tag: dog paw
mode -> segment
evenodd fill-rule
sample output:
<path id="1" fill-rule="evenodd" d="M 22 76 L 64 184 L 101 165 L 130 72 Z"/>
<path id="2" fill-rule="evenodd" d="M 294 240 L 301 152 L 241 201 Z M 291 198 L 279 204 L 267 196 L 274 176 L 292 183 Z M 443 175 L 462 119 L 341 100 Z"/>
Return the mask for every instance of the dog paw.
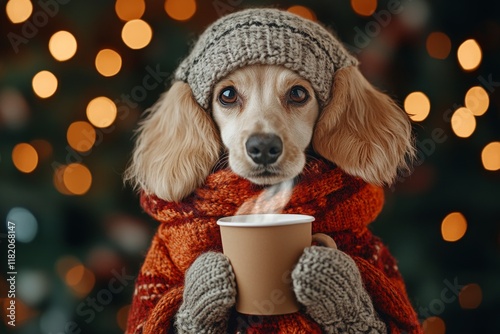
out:
<path id="1" fill-rule="evenodd" d="M 200 255 L 186 272 L 183 302 L 176 316 L 176 325 L 179 333 L 224 333 L 230 310 L 236 303 L 236 286 L 234 273 L 228 259 L 221 253 L 210 252 Z"/>
<path id="2" fill-rule="evenodd" d="M 385 324 L 379 320 L 370 298 L 364 288 L 360 273 L 353 259 L 346 254 L 336 249 L 317 246 L 313 246 L 305 249 L 292 273 L 293 286 L 297 299 L 306 308 L 306 313 L 322 326 L 327 333 L 385 333 Z"/>
<path id="3" fill-rule="evenodd" d="M 338 250 L 330 248 L 318 246 L 313 246 L 305 249 L 302 255 L 292 273 L 292 278 L 294 291 L 299 302 L 307 308 L 313 308 L 319 317 L 324 314 L 325 320 L 330 319 L 332 314 L 338 310 L 337 303 L 348 302 L 355 298 L 358 290 L 363 288 L 361 278 L 356 265 L 352 259 L 344 253 Z"/>

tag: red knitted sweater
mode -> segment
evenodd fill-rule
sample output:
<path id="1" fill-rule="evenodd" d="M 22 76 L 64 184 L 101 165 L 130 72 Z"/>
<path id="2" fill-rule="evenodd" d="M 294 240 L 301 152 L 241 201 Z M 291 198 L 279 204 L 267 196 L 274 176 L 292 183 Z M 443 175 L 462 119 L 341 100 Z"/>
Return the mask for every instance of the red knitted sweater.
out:
<path id="1" fill-rule="evenodd" d="M 234 215 L 244 202 L 250 208 L 249 202 L 255 201 L 263 189 L 232 173 L 228 168 L 214 172 L 208 177 L 205 184 L 182 202 L 178 203 L 164 201 L 156 197 L 142 194 L 141 204 L 145 211 L 160 223 L 137 280 L 132 306 L 129 315 L 127 333 L 162 333 L 173 332 L 174 317 L 182 301 L 184 273 L 194 260 L 202 253 L 209 251 L 222 251 L 221 240 L 216 222 L 220 217 Z M 314 160 L 309 162 L 294 189 L 290 200 L 282 212 L 312 215 L 317 219 L 312 224 L 313 233 L 321 232 L 329 234 L 336 241 L 338 248 L 352 257 L 358 266 L 366 288 L 380 317 L 387 325 L 389 333 L 404 333 L 417 334 L 422 333 L 416 314 L 408 299 L 403 281 L 394 259 L 382 242 L 369 231 L 367 225 L 373 221 L 382 209 L 384 197 L 382 189 L 368 184 L 357 178 L 351 177 L 329 163 L 321 160 Z M 301 312 L 277 316 L 246 317 L 233 311 L 230 321 L 231 333 L 243 329 L 248 333 L 321 333 L 319 326 Z M 268 203 L 264 206 L 269 209 Z"/>

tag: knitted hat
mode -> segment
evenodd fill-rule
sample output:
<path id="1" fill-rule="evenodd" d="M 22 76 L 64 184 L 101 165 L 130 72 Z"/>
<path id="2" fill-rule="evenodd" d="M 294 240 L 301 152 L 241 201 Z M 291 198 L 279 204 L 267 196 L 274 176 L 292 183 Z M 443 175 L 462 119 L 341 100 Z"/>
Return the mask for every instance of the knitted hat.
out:
<path id="1" fill-rule="evenodd" d="M 321 106 L 329 100 L 333 78 L 333 74 L 337 69 L 352 65 L 357 65 L 357 61 L 328 30 L 319 24 L 291 13 L 275 9 L 248 9 L 222 17 L 206 29 L 199 39 L 188 57 L 182 61 L 175 73 L 175 79 L 183 81 L 190 85 L 195 99 L 202 108 L 208 109 L 210 104 L 211 92 L 216 83 L 236 69 L 252 64 L 275 65 L 281 65 L 295 72 L 311 82 Z"/>

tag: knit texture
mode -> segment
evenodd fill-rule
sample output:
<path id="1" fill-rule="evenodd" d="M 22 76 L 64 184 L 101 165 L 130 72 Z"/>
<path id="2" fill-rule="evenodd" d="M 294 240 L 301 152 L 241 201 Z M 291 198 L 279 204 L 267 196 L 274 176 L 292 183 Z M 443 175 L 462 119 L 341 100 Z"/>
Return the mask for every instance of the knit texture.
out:
<path id="1" fill-rule="evenodd" d="M 183 295 L 183 302 L 176 316 L 176 327 L 179 334 L 183 334 L 196 333 L 200 334 L 209 333 L 226 333 L 230 309 L 236 304 L 236 284 L 235 277 L 228 259 L 222 253 L 214 252 L 207 252 L 198 257 L 190 267 L 186 273 L 184 294 Z"/>
<path id="2" fill-rule="evenodd" d="M 292 280 L 297 300 L 305 307 L 306 313 L 314 319 L 323 328 L 326 333 L 348 333 L 371 334 L 383 334 L 387 333 L 386 325 L 380 320 L 373 307 L 372 301 L 363 286 L 361 276 L 355 263 L 348 255 L 336 249 L 314 246 L 306 249 L 292 273 Z"/>
<path id="3" fill-rule="evenodd" d="M 261 8 L 244 10 L 223 17 L 208 27 L 200 37 L 189 55 L 180 65 L 175 73 L 175 79 L 186 82 L 190 85 L 194 97 L 200 106 L 205 109 L 209 108 L 212 89 L 215 84 L 234 70 L 247 65 L 257 64 L 270 65 L 281 65 L 296 72 L 310 82 L 321 105 L 329 99 L 332 85 L 334 72 L 340 68 L 357 64 L 357 60 L 349 54 L 343 46 L 329 31 L 319 24 L 291 13 L 275 9 L 265 9 Z"/>
<path id="4" fill-rule="evenodd" d="M 206 183 L 180 203 L 166 202 L 156 197 L 142 194 L 141 201 L 143 209 L 160 223 L 137 279 L 132 305 L 129 315 L 127 333 L 162 333 L 173 332 L 175 317 L 183 301 L 185 272 L 201 254 L 212 251 L 222 252 L 220 232 L 216 222 L 221 217 L 234 215 L 244 203 L 247 209 L 263 207 L 271 211 L 269 203 L 258 203 L 258 196 L 263 189 L 238 176 L 228 169 L 222 169 L 208 176 Z M 394 259 L 382 242 L 369 231 L 367 225 L 375 219 L 383 205 L 383 190 L 346 174 L 329 162 L 322 160 L 310 160 L 304 169 L 288 203 L 282 212 L 312 215 L 316 218 L 312 225 L 313 233 L 323 232 L 331 236 L 337 243 L 339 250 L 349 255 L 357 266 L 365 288 L 373 303 L 374 309 L 385 324 L 389 333 L 404 333 L 417 334 L 422 333 L 417 317 L 408 299 L 403 281 Z M 246 316 L 239 314 L 233 309 L 230 314 L 228 333 L 235 333 L 239 330 L 248 333 L 321 333 L 321 327 L 304 312 L 275 316 Z"/>

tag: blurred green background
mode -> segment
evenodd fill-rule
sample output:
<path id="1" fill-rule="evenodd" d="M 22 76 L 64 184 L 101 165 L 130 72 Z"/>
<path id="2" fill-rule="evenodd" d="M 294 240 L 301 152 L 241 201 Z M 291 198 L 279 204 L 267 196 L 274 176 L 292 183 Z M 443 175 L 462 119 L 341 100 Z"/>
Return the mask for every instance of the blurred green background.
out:
<path id="1" fill-rule="evenodd" d="M 14 0 L 0 2 L 0 269 L 0 330 L 21 333 L 123 333 L 133 289 L 133 282 L 157 224 L 141 211 L 136 194 L 122 183 L 122 176 L 132 148 L 132 135 L 140 116 L 170 84 L 171 74 L 188 50 L 197 34 L 222 15 L 253 6 L 272 6 L 297 12 L 332 28 L 361 62 L 361 69 L 370 81 L 394 97 L 414 118 L 418 157 L 411 176 L 403 175 L 386 193 L 386 207 L 371 228 L 388 244 L 406 281 L 408 292 L 427 333 L 500 333 L 500 33 L 500 4 L 494 1 L 366 0 L 308 1 L 195 0 L 142 1 Z M 9 273 L 15 269 L 16 327 L 9 326 Z M 8 264 L 9 222 L 16 223 L 15 263 Z"/>

